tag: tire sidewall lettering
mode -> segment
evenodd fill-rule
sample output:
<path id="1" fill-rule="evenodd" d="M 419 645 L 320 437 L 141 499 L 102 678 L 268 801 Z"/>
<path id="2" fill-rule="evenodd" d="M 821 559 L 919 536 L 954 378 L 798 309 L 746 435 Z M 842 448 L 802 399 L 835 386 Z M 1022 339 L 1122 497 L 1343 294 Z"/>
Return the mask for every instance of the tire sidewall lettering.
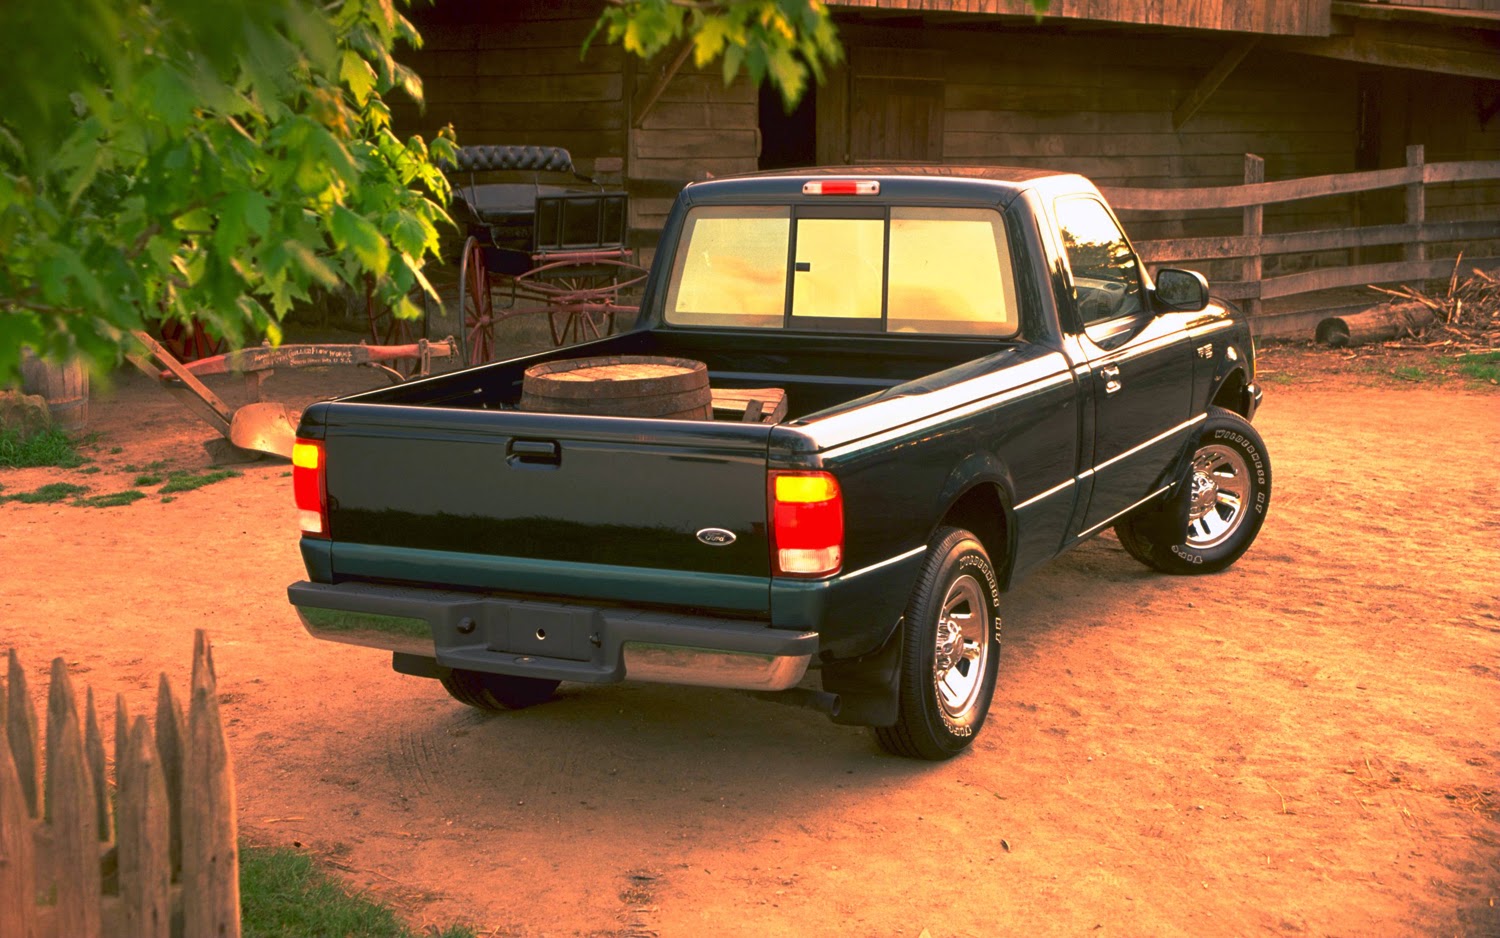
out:
<path id="1" fill-rule="evenodd" d="M 971 549 L 961 553 L 955 563 L 950 581 L 966 574 L 982 582 L 985 587 L 990 612 L 990 639 L 998 646 L 1000 641 L 999 614 L 999 586 L 992 565 L 984 555 Z M 930 701 L 934 712 L 944 729 L 954 738 L 968 738 L 973 736 L 988 707 L 988 702 L 982 707 L 976 707 L 963 722 L 954 720 L 943 708 L 937 698 L 937 689 L 933 686 Z M 996 662 L 992 659 L 987 667 L 995 668 Z M 998 648 L 990 654 L 998 654 Z"/>

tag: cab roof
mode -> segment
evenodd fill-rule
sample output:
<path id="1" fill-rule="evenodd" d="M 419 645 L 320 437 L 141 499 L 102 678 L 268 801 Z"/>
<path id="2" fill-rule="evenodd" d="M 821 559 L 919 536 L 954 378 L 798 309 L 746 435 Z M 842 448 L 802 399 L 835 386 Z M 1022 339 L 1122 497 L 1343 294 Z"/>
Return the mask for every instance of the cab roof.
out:
<path id="1" fill-rule="evenodd" d="M 1008 202 L 1022 191 L 1036 186 L 1091 189 L 1093 185 L 1077 174 L 1040 168 L 978 165 L 882 164 L 857 166 L 826 166 L 762 171 L 691 183 L 682 193 L 691 202 L 801 196 L 802 182 L 832 175 L 842 178 L 881 181 L 881 197 L 898 200 L 910 197 L 932 197 L 975 200 L 991 204 Z M 867 196 L 840 196 L 855 201 Z"/>

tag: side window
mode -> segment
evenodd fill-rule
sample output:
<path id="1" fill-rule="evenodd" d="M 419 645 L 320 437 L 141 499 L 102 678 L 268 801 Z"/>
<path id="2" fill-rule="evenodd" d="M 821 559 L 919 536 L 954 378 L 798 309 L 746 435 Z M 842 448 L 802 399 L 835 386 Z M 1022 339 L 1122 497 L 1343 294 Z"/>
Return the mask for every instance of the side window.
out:
<path id="1" fill-rule="evenodd" d="M 1060 199 L 1056 204 L 1056 212 L 1074 284 L 1074 295 L 1084 326 L 1140 312 L 1143 307 L 1139 264 L 1120 229 L 1101 202 L 1093 197 Z"/>

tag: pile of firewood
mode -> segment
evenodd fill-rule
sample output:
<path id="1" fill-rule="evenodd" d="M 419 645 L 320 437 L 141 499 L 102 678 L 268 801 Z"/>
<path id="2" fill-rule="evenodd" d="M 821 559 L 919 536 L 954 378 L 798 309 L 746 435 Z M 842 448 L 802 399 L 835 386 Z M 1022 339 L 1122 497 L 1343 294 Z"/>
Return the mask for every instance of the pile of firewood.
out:
<path id="1" fill-rule="evenodd" d="M 1475 269 L 1470 276 L 1460 280 L 1457 260 L 1445 294 L 1437 296 L 1427 294 L 1406 285 L 1392 289 L 1374 286 L 1370 289 L 1392 296 L 1391 306 L 1417 304 L 1432 312 L 1432 323 L 1411 331 L 1409 340 L 1425 346 L 1450 345 L 1472 351 L 1487 350 L 1500 347 L 1500 276 Z"/>
<path id="2" fill-rule="evenodd" d="M 1467 278 L 1459 280 L 1461 254 L 1455 261 L 1444 295 L 1429 294 L 1411 286 L 1388 288 L 1372 285 L 1370 289 L 1389 296 L 1390 302 L 1350 315 L 1327 318 L 1318 323 L 1315 336 L 1317 342 L 1339 348 L 1379 342 L 1414 347 L 1445 347 L 1467 351 L 1481 351 L 1500 348 L 1500 276 L 1476 269 Z"/>

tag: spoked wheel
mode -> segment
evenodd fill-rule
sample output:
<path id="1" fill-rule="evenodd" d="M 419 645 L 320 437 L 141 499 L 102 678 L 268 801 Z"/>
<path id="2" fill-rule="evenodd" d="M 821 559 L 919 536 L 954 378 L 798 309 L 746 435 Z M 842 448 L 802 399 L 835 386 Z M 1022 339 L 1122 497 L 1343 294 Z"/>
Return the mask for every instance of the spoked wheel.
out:
<path id="1" fill-rule="evenodd" d="M 1164 573 L 1197 574 L 1221 571 L 1235 562 L 1253 543 L 1265 519 L 1271 493 L 1271 465 L 1262 439 L 1252 425 L 1234 413 L 1214 406 L 1201 428 L 1189 469 L 1178 496 L 1165 505 L 1127 517 L 1114 527 L 1123 547 L 1137 560 Z"/>
<path id="2" fill-rule="evenodd" d="M 419 319 L 398 318 L 392 307 L 380 301 L 375 294 L 375 282 L 373 276 L 367 276 L 365 287 L 366 309 L 371 345 L 404 345 L 416 343 L 419 339 L 427 337 L 426 298 L 419 288 L 410 295 L 421 304 L 425 314 Z M 420 361 L 416 359 L 398 361 L 391 370 L 397 373 L 387 375 L 395 380 L 416 375 L 420 369 Z"/>
<path id="3" fill-rule="evenodd" d="M 461 259 L 459 281 L 459 307 L 463 322 L 460 333 L 465 365 L 474 365 L 493 361 L 495 352 L 493 296 L 483 248 L 477 239 L 471 236 L 466 240 Z"/>
<path id="4" fill-rule="evenodd" d="M 157 336 L 165 348 L 181 362 L 190 362 L 220 354 L 225 351 L 226 344 L 223 339 L 208 332 L 200 320 L 194 318 L 189 324 L 173 319 L 161 321 L 157 329 Z"/>
<path id="5" fill-rule="evenodd" d="M 531 291 L 546 303 L 552 341 L 559 346 L 605 337 L 613 331 L 616 312 L 635 312 L 639 308 L 620 304 L 621 293 L 635 289 L 644 282 L 648 271 L 628 261 L 609 258 L 597 258 L 581 262 L 570 260 L 541 265 L 517 277 L 518 289 Z"/>
<path id="6" fill-rule="evenodd" d="M 969 531 L 946 527 L 936 533 L 904 616 L 903 655 L 897 723 L 874 731 L 881 747 L 896 755 L 931 760 L 948 759 L 968 747 L 984 724 L 996 683 L 999 653 L 998 587 L 993 568 L 981 543 Z"/>

